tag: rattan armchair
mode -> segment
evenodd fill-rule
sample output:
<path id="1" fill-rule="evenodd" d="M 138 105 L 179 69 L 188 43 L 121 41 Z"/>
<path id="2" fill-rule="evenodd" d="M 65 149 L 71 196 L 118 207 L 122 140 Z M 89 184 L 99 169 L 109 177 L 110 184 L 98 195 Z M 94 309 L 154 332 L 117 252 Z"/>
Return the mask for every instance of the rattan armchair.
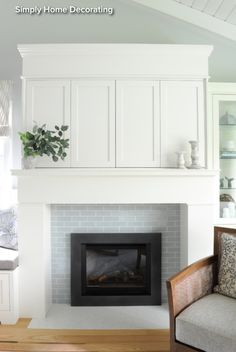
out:
<path id="1" fill-rule="evenodd" d="M 182 343 L 176 339 L 176 317 L 186 308 L 201 298 L 213 292 L 213 287 L 217 284 L 218 270 L 218 259 L 220 256 L 220 236 L 225 232 L 229 233 L 234 236 L 236 236 L 236 229 L 220 227 L 215 227 L 214 232 L 214 255 L 203 259 L 189 266 L 174 276 L 167 280 L 167 285 L 169 306 L 170 322 L 170 352 L 180 352 L 203 351 L 194 347 Z"/>

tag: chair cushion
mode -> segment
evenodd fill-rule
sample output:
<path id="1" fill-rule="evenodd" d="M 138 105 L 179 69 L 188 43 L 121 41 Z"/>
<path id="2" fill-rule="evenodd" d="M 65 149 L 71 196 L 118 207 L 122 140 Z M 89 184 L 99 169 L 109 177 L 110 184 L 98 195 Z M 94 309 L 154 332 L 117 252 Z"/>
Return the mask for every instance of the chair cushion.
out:
<path id="1" fill-rule="evenodd" d="M 0 270 L 14 270 L 18 265 L 18 251 L 13 250 L 0 247 Z"/>
<path id="2" fill-rule="evenodd" d="M 204 297 L 192 304 L 177 316 L 176 321 L 176 339 L 181 342 L 207 352 L 236 352 L 236 301 L 235 299 L 214 293 Z"/>
<path id="3" fill-rule="evenodd" d="M 215 292 L 234 298 L 236 298 L 236 237 L 226 233 L 221 235 L 220 246 L 220 253 L 221 251 L 220 260 L 220 265 L 218 279 L 218 285 L 214 289 Z"/>

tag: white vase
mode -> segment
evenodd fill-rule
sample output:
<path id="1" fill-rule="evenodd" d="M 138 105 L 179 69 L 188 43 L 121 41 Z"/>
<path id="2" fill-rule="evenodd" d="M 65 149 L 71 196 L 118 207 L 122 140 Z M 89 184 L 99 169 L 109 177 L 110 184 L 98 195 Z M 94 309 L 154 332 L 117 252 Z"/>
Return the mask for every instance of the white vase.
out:
<path id="1" fill-rule="evenodd" d="M 38 160 L 37 157 L 30 156 L 28 157 L 23 157 L 22 160 L 22 165 L 24 169 L 31 169 L 36 167 L 37 161 Z"/>
<path id="2" fill-rule="evenodd" d="M 185 169 L 186 168 L 185 165 L 185 161 L 184 157 L 185 151 L 180 151 L 175 153 L 178 155 L 177 166 L 177 167 L 181 169 Z"/>
<path id="3" fill-rule="evenodd" d="M 189 142 L 191 146 L 191 158 L 192 162 L 190 166 L 188 167 L 191 169 L 198 169 L 202 168 L 200 164 L 199 163 L 199 142 L 197 141 L 189 141 Z"/>

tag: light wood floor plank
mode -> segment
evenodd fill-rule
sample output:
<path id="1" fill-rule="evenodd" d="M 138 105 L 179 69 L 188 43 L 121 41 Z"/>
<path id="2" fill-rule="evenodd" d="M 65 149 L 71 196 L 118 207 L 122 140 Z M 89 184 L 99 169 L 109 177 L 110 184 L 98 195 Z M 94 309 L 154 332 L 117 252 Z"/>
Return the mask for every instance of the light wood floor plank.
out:
<path id="1" fill-rule="evenodd" d="M 114 352 L 169 352 L 169 330 L 80 330 L 28 329 L 27 327 L 30 321 L 29 319 L 20 319 L 16 325 L 0 326 L 0 351 L 11 352 L 9 351 L 28 352 Z"/>

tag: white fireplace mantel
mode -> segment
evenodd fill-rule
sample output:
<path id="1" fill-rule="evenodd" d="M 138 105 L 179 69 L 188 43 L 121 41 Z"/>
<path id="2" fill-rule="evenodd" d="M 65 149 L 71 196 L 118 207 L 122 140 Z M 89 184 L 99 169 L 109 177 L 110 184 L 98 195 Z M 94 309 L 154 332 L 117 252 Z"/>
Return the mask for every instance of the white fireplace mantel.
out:
<path id="1" fill-rule="evenodd" d="M 214 212 L 217 202 L 217 196 L 218 172 L 214 170 L 164 169 L 145 169 L 48 169 L 14 170 L 13 175 L 17 176 L 18 182 L 19 224 L 20 278 L 20 317 L 44 317 L 51 304 L 51 254 L 50 231 L 50 204 L 57 204 L 153 204 L 176 203 L 181 204 L 181 237 L 180 241 L 181 255 L 181 266 L 188 264 L 212 253 L 213 245 L 213 234 Z"/>
<path id="2" fill-rule="evenodd" d="M 197 204 L 212 204 L 216 202 L 216 185 L 218 172 L 214 170 L 198 169 L 200 170 L 157 168 L 155 169 L 147 168 L 138 169 L 134 168 L 88 169 L 64 168 L 66 169 L 46 169 L 14 170 L 12 174 L 18 177 L 18 202 L 23 203 L 68 204 L 89 204 L 146 203 L 174 203 Z"/>

